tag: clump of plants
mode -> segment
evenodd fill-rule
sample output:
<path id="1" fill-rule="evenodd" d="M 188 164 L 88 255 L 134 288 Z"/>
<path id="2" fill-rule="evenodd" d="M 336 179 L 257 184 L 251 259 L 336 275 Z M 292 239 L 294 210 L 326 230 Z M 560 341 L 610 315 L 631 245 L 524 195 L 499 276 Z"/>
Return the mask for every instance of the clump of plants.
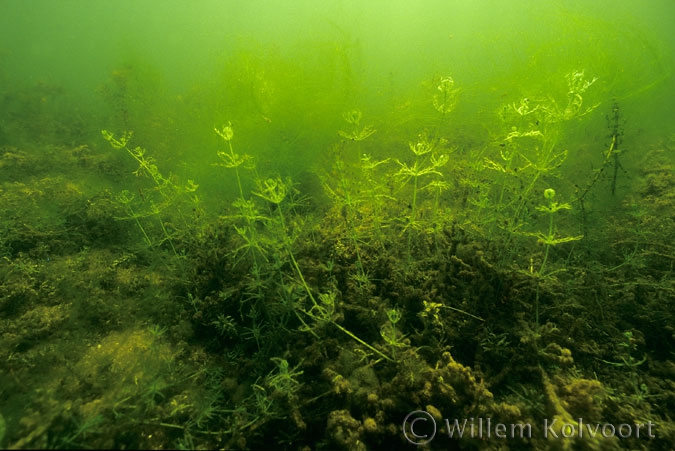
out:
<path id="1" fill-rule="evenodd" d="M 135 161 L 139 165 L 132 173 L 141 178 L 147 178 L 152 182 L 149 187 L 138 187 L 137 192 L 138 196 L 128 189 L 121 191 L 115 198 L 122 208 L 125 215 L 117 218 L 121 220 L 129 220 L 134 222 L 138 228 L 146 245 L 151 248 L 167 246 L 176 257 L 186 249 L 178 249 L 174 242 L 178 240 L 189 241 L 189 236 L 195 227 L 200 201 L 198 196 L 193 194 L 199 186 L 189 179 L 186 184 L 182 185 L 177 184 L 174 178 L 163 176 L 153 158 L 146 155 L 147 151 L 140 146 L 130 147 L 128 144 L 132 136 L 132 132 L 126 132 L 118 137 L 106 130 L 102 130 L 102 135 L 110 144 L 113 148 L 125 150 Z"/>

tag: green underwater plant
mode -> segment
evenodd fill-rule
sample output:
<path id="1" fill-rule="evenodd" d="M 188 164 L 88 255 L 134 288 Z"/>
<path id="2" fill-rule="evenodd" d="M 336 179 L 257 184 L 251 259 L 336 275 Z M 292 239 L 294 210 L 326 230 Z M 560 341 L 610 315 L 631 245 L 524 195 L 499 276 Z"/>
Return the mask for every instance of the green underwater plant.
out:
<path id="1" fill-rule="evenodd" d="M 551 247 L 562 244 L 583 239 L 583 235 L 562 237 L 557 236 L 554 224 L 554 218 L 557 212 L 564 210 L 571 210 L 571 205 L 567 203 L 560 203 L 553 200 L 556 194 L 555 190 L 551 188 L 547 188 L 544 192 L 544 197 L 547 204 L 538 206 L 537 210 L 548 214 L 548 228 L 546 233 L 537 232 L 527 234 L 538 238 L 538 242 L 545 245 L 545 250 L 543 259 L 539 268 L 535 273 L 532 263 L 530 269 L 530 273 L 535 275 L 537 282 L 535 306 L 535 310 L 536 324 L 539 325 L 539 308 L 540 286 L 539 281 L 546 277 L 552 276 L 554 272 L 545 273 Z"/>
<path id="2" fill-rule="evenodd" d="M 547 204 L 538 206 L 537 210 L 548 214 L 548 229 L 546 234 L 540 233 L 533 234 L 538 238 L 539 242 L 545 245 L 545 253 L 544 258 L 538 272 L 539 275 L 543 275 L 549 255 L 550 247 L 565 243 L 582 239 L 583 235 L 564 237 L 557 237 L 555 233 L 554 222 L 554 217 L 557 212 L 563 210 L 571 210 L 571 205 L 567 203 L 560 203 L 553 200 L 556 194 L 555 190 L 549 188 L 543 191 Z"/>
<path id="3" fill-rule="evenodd" d="M 441 78 L 436 88 L 437 92 L 433 95 L 432 102 L 434 109 L 440 113 L 437 124 L 432 135 L 435 139 L 436 138 L 440 129 L 445 123 L 448 114 L 455 109 L 458 99 L 459 88 L 455 88 L 455 82 L 451 76 Z"/>
<path id="4" fill-rule="evenodd" d="M 124 190 L 116 196 L 117 202 L 124 207 L 128 216 L 117 218 L 125 220 L 133 220 L 140 230 L 147 245 L 152 246 L 167 243 L 175 256 L 179 256 L 174 242 L 174 238 L 182 228 L 184 233 L 195 225 L 184 216 L 181 206 L 184 202 L 184 197 L 196 191 L 199 186 L 189 179 L 185 185 L 178 185 L 172 178 L 163 176 L 153 158 L 146 155 L 146 149 L 139 146 L 131 147 L 128 144 L 133 134 L 132 132 L 125 132 L 118 137 L 106 130 L 102 130 L 102 136 L 114 149 L 123 149 L 137 162 L 138 168 L 132 172 L 138 177 L 149 177 L 155 185 L 145 190 L 139 188 L 140 203 L 129 190 Z M 163 237 L 156 240 L 151 239 L 148 229 L 142 225 L 141 219 L 156 217 Z M 170 234 L 165 224 L 171 211 L 178 215 L 179 225 L 175 221 L 171 224 L 177 231 Z M 199 199 L 196 195 L 188 200 L 193 207 L 199 204 Z"/>
<path id="5" fill-rule="evenodd" d="M 616 192 L 616 188 L 618 172 L 622 166 L 619 158 L 622 152 L 621 148 L 623 132 L 621 124 L 621 120 L 619 104 L 615 101 L 612 107 L 612 114 L 607 119 L 610 130 L 610 142 L 607 149 L 603 151 L 603 160 L 601 166 L 594 171 L 594 174 L 583 189 L 577 186 L 577 200 L 580 206 L 584 231 L 587 227 L 586 220 L 585 198 L 599 180 L 607 167 L 613 166 L 613 173 L 611 177 L 611 193 L 613 197 Z"/>
<path id="6" fill-rule="evenodd" d="M 444 115 L 448 114 L 455 108 L 457 101 L 458 89 L 454 87 L 455 83 L 452 77 L 448 76 L 441 79 L 437 87 L 437 92 L 433 97 L 433 105 L 436 110 Z"/>
<path id="7" fill-rule="evenodd" d="M 125 207 L 127 214 L 127 218 L 134 220 L 137 226 L 141 232 L 147 245 L 152 247 L 152 241 L 145 230 L 140 220 L 145 215 L 140 215 L 135 212 L 133 206 L 134 196 L 135 195 L 128 190 L 124 190 L 116 195 L 115 200 Z"/>
<path id="8" fill-rule="evenodd" d="M 366 139 L 377 131 L 371 126 L 361 126 L 362 112 L 357 109 L 348 111 L 343 114 L 343 119 L 352 126 L 352 130 L 346 132 L 341 130 L 337 132 L 342 137 L 352 141 L 362 141 Z"/>
<path id="9" fill-rule="evenodd" d="M 554 100 L 543 106 L 544 111 L 548 114 L 550 122 L 567 121 L 587 115 L 599 106 L 599 102 L 585 108 L 583 94 L 598 80 L 597 76 L 591 79 L 586 78 L 584 70 L 576 70 L 569 73 L 565 76 L 568 87 L 566 101 L 562 106 Z"/>
<path id="10" fill-rule="evenodd" d="M 296 379 L 304 373 L 298 370 L 299 365 L 292 368 L 289 365 L 288 361 L 282 358 L 274 357 L 271 360 L 275 363 L 277 368 L 268 374 L 265 378 L 265 386 L 269 387 L 280 393 L 284 396 L 288 398 L 292 397 L 302 387 L 302 383 Z"/>
<path id="11" fill-rule="evenodd" d="M 440 251 L 439 234 L 442 230 L 444 224 L 441 205 L 441 194 L 450 189 L 452 185 L 450 183 L 443 180 L 433 180 L 421 189 L 427 191 L 433 195 L 433 206 L 429 230 L 433 236 L 435 249 L 438 258 Z"/>
<path id="12" fill-rule="evenodd" d="M 234 135 L 234 130 L 231 122 L 219 128 L 214 128 L 215 133 L 227 144 L 226 150 L 216 152 L 220 162 L 214 164 L 234 171 L 237 185 L 238 197 L 231 203 L 236 210 L 236 214 L 224 217 L 232 221 L 232 225 L 240 242 L 230 250 L 234 267 L 246 256 L 250 256 L 250 269 L 247 277 L 246 288 L 246 300 L 254 303 L 251 314 L 256 317 L 258 310 L 265 310 L 261 305 L 265 297 L 266 284 L 265 279 L 266 271 L 264 267 L 267 262 L 270 251 L 269 243 L 262 237 L 257 227 L 258 222 L 270 220 L 267 216 L 262 213 L 255 201 L 245 196 L 240 169 L 255 170 L 255 160 L 250 154 L 235 152 L 232 142 Z M 240 305 L 240 313 L 243 306 L 243 301 Z M 253 328 L 256 325 L 254 317 Z"/>
<path id="13" fill-rule="evenodd" d="M 352 131 L 346 132 L 341 130 L 337 133 L 355 144 L 341 143 L 340 150 L 348 146 L 355 147 L 357 156 L 354 173 L 350 178 L 348 174 L 351 167 L 342 155 L 338 155 L 334 163 L 334 172 L 338 183 L 334 185 L 324 180 L 323 187 L 327 193 L 335 203 L 335 207 L 339 212 L 344 221 L 345 233 L 356 258 L 356 272 L 352 277 L 363 292 L 370 284 L 363 264 L 361 244 L 369 242 L 365 232 L 369 227 L 375 232 L 375 240 L 382 242 L 383 212 L 383 202 L 387 199 L 386 190 L 381 180 L 375 174 L 376 169 L 381 165 L 386 164 L 390 159 L 376 160 L 366 153 L 361 153 L 361 142 L 370 137 L 376 130 L 371 126 L 361 126 L 362 112 L 356 109 L 343 113 L 343 119 L 352 126 Z M 372 224 L 367 224 L 363 219 L 365 215 L 371 219 Z M 370 209 L 366 215 L 360 209 Z"/>
<path id="14" fill-rule="evenodd" d="M 346 328 L 337 322 L 336 307 L 336 302 L 337 292 L 332 289 L 324 293 L 319 294 L 320 303 L 317 303 L 312 297 L 313 305 L 308 309 L 298 308 L 301 312 L 313 320 L 317 326 L 332 324 L 341 331 L 382 358 L 388 361 L 395 361 L 393 359 L 362 339 Z M 306 322 L 302 320 L 304 329 L 316 335 Z"/>
<path id="15" fill-rule="evenodd" d="M 405 337 L 397 327 L 397 325 L 402 318 L 400 310 L 396 308 L 386 310 L 388 322 L 381 326 L 380 331 L 381 336 L 390 348 L 393 359 L 396 360 L 396 350 L 399 348 L 405 348 L 409 346 L 404 340 Z"/>
<path id="16" fill-rule="evenodd" d="M 413 235 L 418 232 L 424 229 L 425 222 L 418 217 L 418 196 L 421 189 L 420 182 L 421 178 L 430 176 L 443 177 L 443 173 L 438 170 L 450 160 L 447 154 L 436 154 L 434 151 L 438 142 L 421 135 L 416 143 L 409 142 L 409 148 L 415 156 L 414 162 L 410 165 L 397 159 L 395 161 L 401 168 L 393 175 L 398 181 L 401 188 L 412 180 L 412 198 L 410 202 L 410 211 L 406 218 L 401 234 L 407 234 L 407 245 L 406 252 L 409 263 L 411 260 Z"/>
<path id="17" fill-rule="evenodd" d="M 258 182 L 258 191 L 253 192 L 253 194 L 276 206 L 281 232 L 281 245 L 285 250 L 300 281 L 302 286 L 313 304 L 316 304 L 312 291 L 305 279 L 296 259 L 292 249 L 293 239 L 287 233 L 287 228 L 282 203 L 286 198 L 292 186 L 292 182 L 290 178 L 285 181 L 278 177 L 274 178 L 270 178 Z"/>
<path id="18" fill-rule="evenodd" d="M 531 205 L 537 205 L 535 194 L 553 179 L 561 176 L 561 168 L 569 156 L 568 150 L 558 146 L 566 131 L 564 124 L 583 117 L 594 111 L 599 104 L 587 105 L 585 95 L 598 78 L 587 78 L 584 71 L 576 70 L 565 75 L 564 80 L 566 87 L 564 96 L 545 95 L 538 97 L 523 97 L 517 101 L 504 105 L 500 113 L 504 128 L 494 147 L 497 151 L 497 157 L 483 156 L 483 168 L 495 172 L 497 181 L 489 193 L 484 190 L 480 193 L 483 198 L 473 202 L 492 212 L 487 218 L 490 224 L 487 235 L 492 238 L 498 228 L 504 231 L 504 239 L 508 242 L 514 240 L 533 219 L 535 209 Z M 505 262 L 509 259 L 509 252 L 515 251 L 515 246 L 505 246 L 503 250 Z"/>
<path id="19" fill-rule="evenodd" d="M 215 133 L 223 139 L 227 143 L 228 149 L 227 151 L 218 151 L 217 156 L 221 159 L 221 163 L 216 164 L 227 168 L 234 169 L 238 187 L 240 198 L 245 199 L 239 171 L 240 166 L 251 168 L 250 164 L 253 160 L 253 156 L 246 154 L 241 154 L 235 153 L 232 145 L 232 141 L 234 134 L 233 128 L 231 122 L 228 122 L 228 124 L 221 127 L 222 129 L 214 128 Z"/>

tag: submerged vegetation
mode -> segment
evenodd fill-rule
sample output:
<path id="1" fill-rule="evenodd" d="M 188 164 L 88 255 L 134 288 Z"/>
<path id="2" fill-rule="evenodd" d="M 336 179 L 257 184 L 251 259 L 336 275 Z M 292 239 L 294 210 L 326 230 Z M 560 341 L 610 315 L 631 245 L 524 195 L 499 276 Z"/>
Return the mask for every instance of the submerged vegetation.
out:
<path id="1" fill-rule="evenodd" d="M 178 96 L 164 95 L 156 72 L 140 62 L 115 69 L 98 91 L 105 105 L 88 124 L 77 114 L 65 114 L 61 89 L 45 85 L 3 91 L 0 130 L 0 281 L 0 397 L 0 447 L 20 448 L 398 449 L 429 433 L 431 418 L 438 426 L 432 449 L 671 449 L 675 443 L 675 329 L 675 170 L 675 132 L 643 140 L 625 101 L 589 67 L 572 68 L 531 84 L 510 80 L 510 89 L 495 93 L 449 73 L 432 73 L 374 108 L 356 79 L 349 47 L 335 43 L 317 52 L 321 74 L 285 59 L 244 49 L 227 58 L 216 81 L 202 82 Z M 488 419 L 494 424 L 531 425 L 530 436 L 485 436 L 449 434 L 453 421 Z M 614 434 L 571 434 L 599 424 L 616 427 Z M 403 420 L 413 411 L 427 412 L 414 431 Z"/>

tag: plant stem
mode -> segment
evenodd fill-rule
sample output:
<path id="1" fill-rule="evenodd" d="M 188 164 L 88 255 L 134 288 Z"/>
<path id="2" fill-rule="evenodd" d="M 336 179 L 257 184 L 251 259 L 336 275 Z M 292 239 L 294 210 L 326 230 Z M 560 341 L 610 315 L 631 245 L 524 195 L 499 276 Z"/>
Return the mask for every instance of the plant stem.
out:
<path id="1" fill-rule="evenodd" d="M 369 344 L 361 339 L 345 328 L 339 324 L 333 321 L 333 323 L 336 327 L 349 336 L 358 342 L 388 361 L 395 362 L 392 358 L 386 355 Z"/>
<path id="2" fill-rule="evenodd" d="M 414 226 L 416 213 L 416 205 L 418 186 L 418 175 L 413 175 L 414 180 L 413 185 L 413 195 L 411 207 L 410 219 L 408 223 L 407 255 L 408 264 L 410 264 L 412 257 L 411 253 L 412 237 L 412 230 Z M 416 155 L 415 162 L 415 167 L 417 167 L 419 160 L 419 155 Z"/>

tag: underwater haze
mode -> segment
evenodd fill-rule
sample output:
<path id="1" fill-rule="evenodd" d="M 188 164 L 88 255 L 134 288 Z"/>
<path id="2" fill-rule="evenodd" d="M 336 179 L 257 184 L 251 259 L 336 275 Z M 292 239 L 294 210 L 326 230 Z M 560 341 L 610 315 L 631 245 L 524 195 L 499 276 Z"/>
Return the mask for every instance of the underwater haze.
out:
<path id="1" fill-rule="evenodd" d="M 1 0 L 0 13 L 0 448 L 56 448 L 393 449 L 426 443 L 432 449 L 673 449 L 675 445 L 675 277 L 675 71 L 675 3 L 671 0 L 421 0 L 196 0 Z"/>
<path id="2" fill-rule="evenodd" d="M 675 8 L 670 1 L 618 2 L 510 2 L 498 0 L 417 2 L 367 1 L 290 2 L 279 0 L 237 2 L 219 1 L 144 1 L 94 2 L 67 0 L 22 2 L 10 0 L 3 2 L 0 60 L 5 91 L 31 84 L 60 86 L 85 115 L 115 108 L 112 89 L 123 89 L 114 76 L 125 70 L 124 90 L 134 90 L 135 114 L 162 124 L 161 132 L 197 161 L 208 158 L 204 135 L 213 125 L 255 119 L 249 110 L 256 110 L 265 122 L 241 131 L 267 134 L 254 144 L 267 148 L 280 134 L 303 148 L 296 161 L 287 162 L 291 170 L 313 161 L 332 135 L 343 111 L 354 108 L 381 115 L 397 108 L 409 110 L 398 115 L 426 113 L 415 109 L 408 98 L 419 92 L 425 79 L 450 74 L 463 90 L 459 113 L 466 124 L 480 128 L 491 111 L 514 98 L 563 89 L 558 79 L 576 69 L 598 78 L 594 96 L 627 102 L 644 123 L 635 124 L 636 128 L 660 132 L 670 125 L 669 109 L 674 85 L 672 74 L 674 42 L 670 27 Z M 91 128 L 119 127 L 149 134 L 148 123 L 114 123 L 106 121 Z M 293 160 L 289 149 L 277 143 L 284 160 Z"/>

